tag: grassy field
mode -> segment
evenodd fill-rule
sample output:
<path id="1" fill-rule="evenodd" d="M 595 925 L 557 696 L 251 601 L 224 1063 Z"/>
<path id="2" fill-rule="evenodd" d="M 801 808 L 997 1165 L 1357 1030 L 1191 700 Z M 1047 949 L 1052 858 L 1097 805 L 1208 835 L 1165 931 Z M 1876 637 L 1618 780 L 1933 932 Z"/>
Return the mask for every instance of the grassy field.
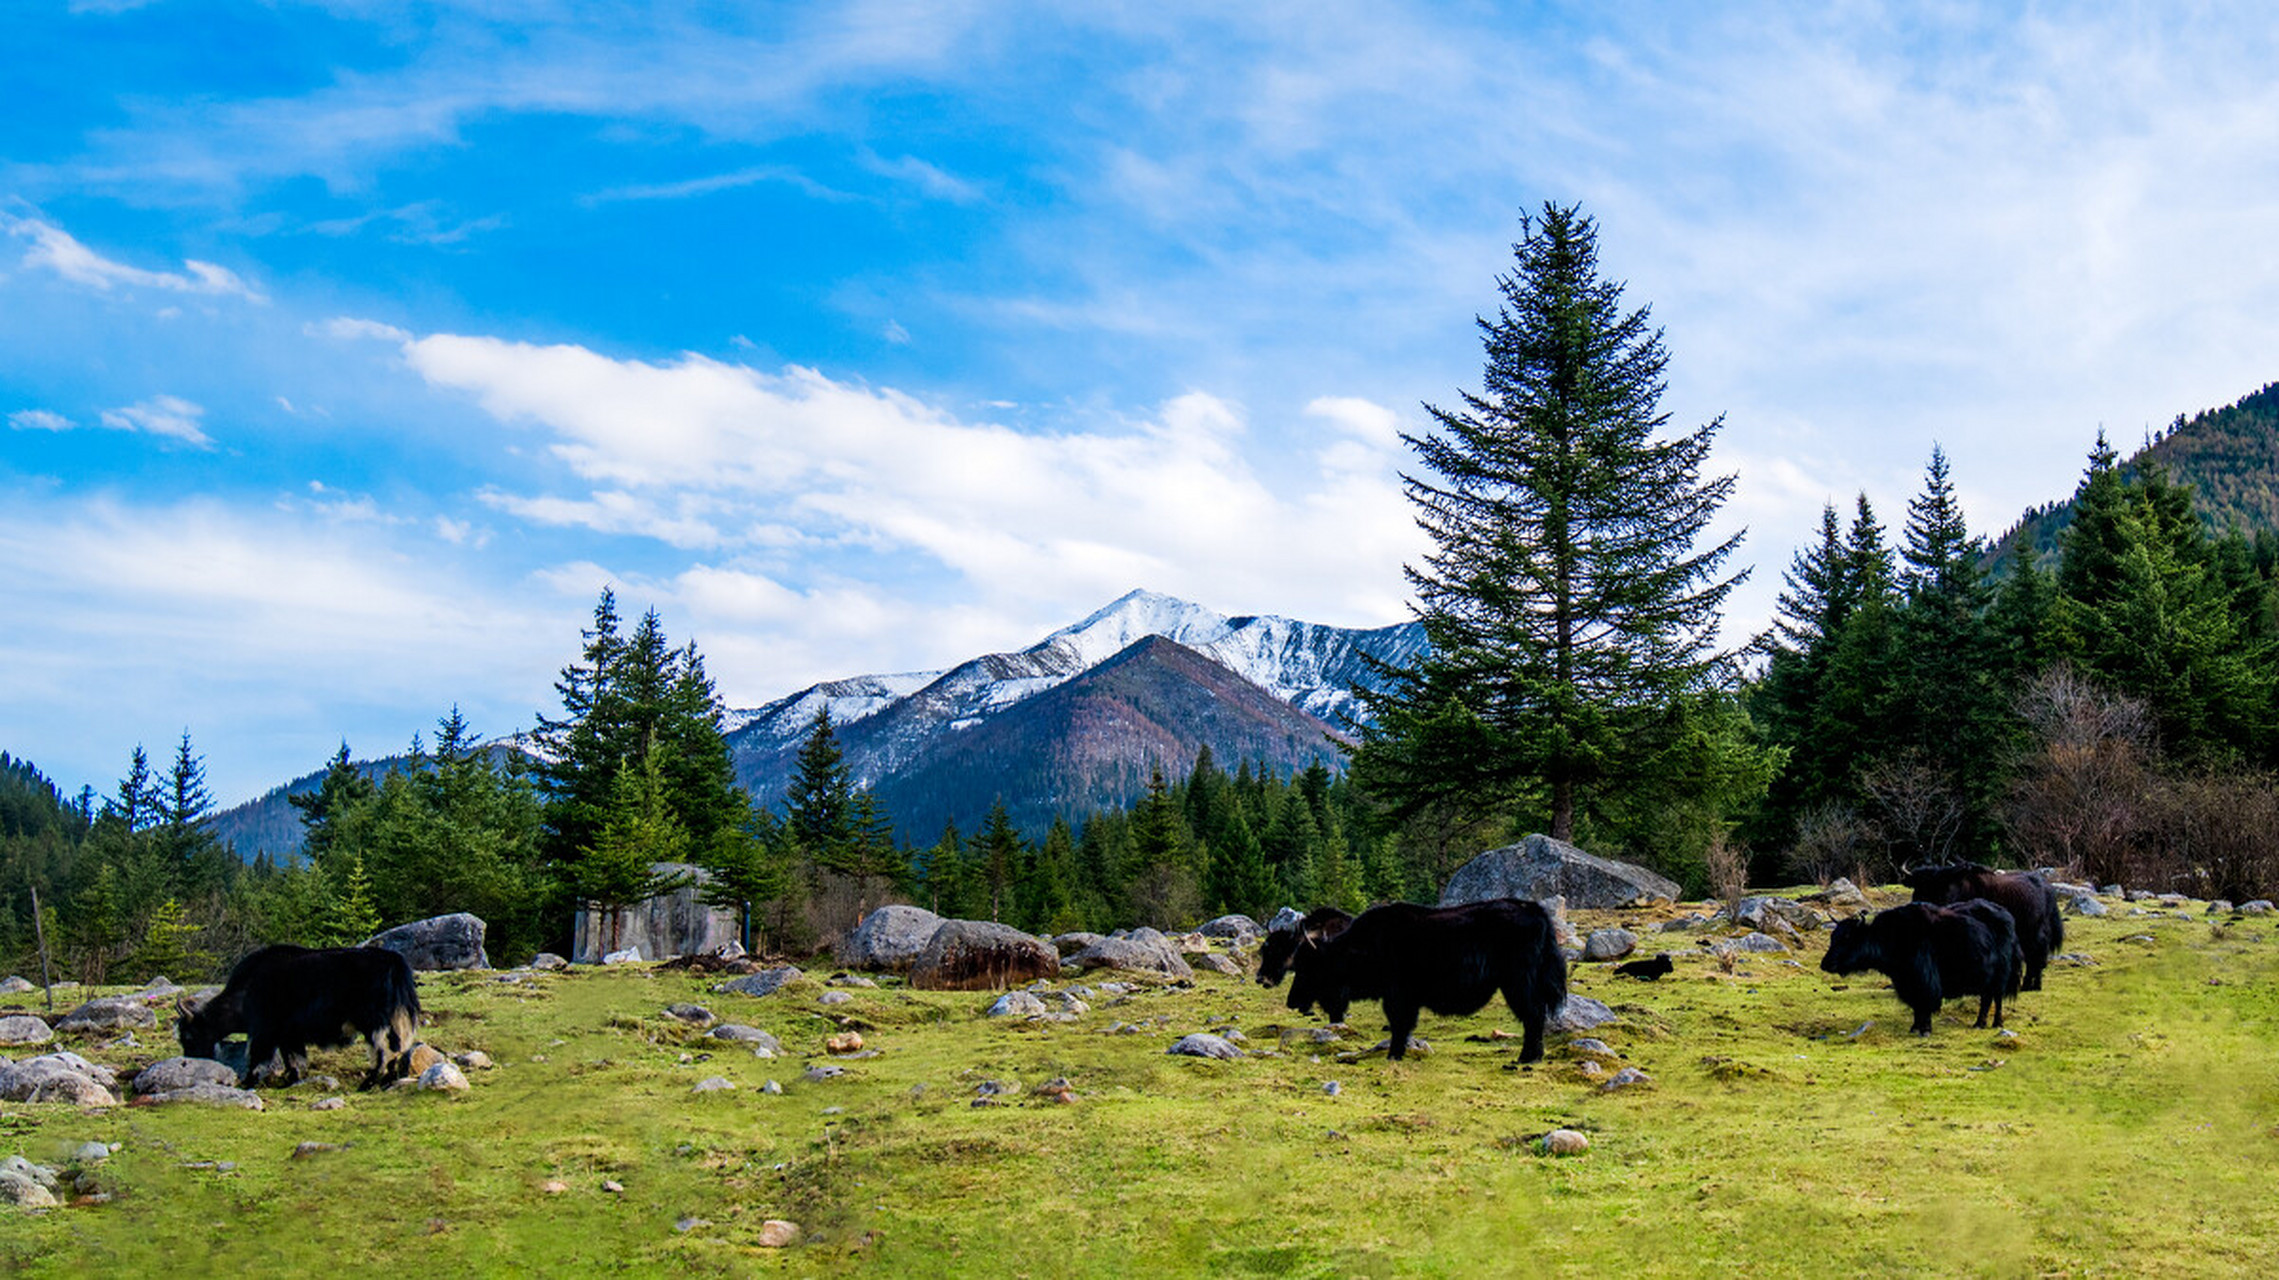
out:
<path id="1" fill-rule="evenodd" d="M 1725 974 L 1689 934 L 1648 935 L 1645 950 L 1675 950 L 1677 972 L 1651 985 L 1577 965 L 1571 983 L 1622 1015 L 1595 1034 L 1652 1082 L 1602 1094 L 1558 1036 L 1546 1063 L 1519 1069 L 1503 1011 L 1423 1022 L 1430 1055 L 1339 1061 L 1382 1036 L 1374 1005 L 1355 1008 L 1353 1036 L 1325 1046 L 1279 1034 L 1313 1028 L 1256 985 L 1201 974 L 1192 985 L 1099 996 L 1074 1024 L 1012 1024 L 980 1017 L 990 997 L 881 988 L 825 1010 L 817 982 L 758 999 L 710 993 L 708 979 L 638 968 L 586 969 L 509 985 L 492 974 L 423 975 L 431 1044 L 495 1057 L 466 1095 L 349 1093 L 345 1109 L 317 1112 L 309 1087 L 269 1093 L 267 1111 L 6 1105 L 0 1150 L 46 1162 L 90 1139 L 121 1144 L 102 1172 L 111 1201 L 0 1219 L 0 1264 L 34 1275 L 565 1274 L 1195 1275 L 2265 1275 L 2279 1242 L 2279 940 L 2270 917 L 2217 926 L 2203 914 L 2131 916 L 2124 905 L 2102 921 L 2068 917 L 2070 963 L 2012 1006 L 2010 1039 L 1968 1027 L 1976 1002 L 1954 1001 L 1927 1040 L 1906 1034 L 1907 1013 L 1874 974 L 1839 982 L 1817 971 L 1822 932 L 1792 958 L 1754 956 Z M 779 1035 L 787 1054 L 771 1061 L 676 1025 L 662 1010 L 684 999 Z M 1178 1035 L 1233 1026 L 1274 1055 L 1224 1063 L 1165 1055 Z M 828 1081 L 801 1081 L 847 1016 L 876 1053 Z M 135 1050 L 72 1049 L 123 1068 L 172 1053 L 165 1032 Z M 1589 1134 L 1587 1154 L 1540 1156 L 1533 1138 L 1559 1126 Z M 766 1219 L 798 1222 L 797 1246 L 759 1247 Z M 316 1062 L 352 1083 L 361 1064 L 345 1051 Z M 1031 1093 L 1055 1076 L 1074 1085 L 1074 1104 Z M 1640 913 L 1577 914 L 1577 925 L 1651 921 Z M 974 1105 L 983 1080 L 1018 1085 L 994 1105 Z M 695 1093 L 714 1074 L 738 1088 Z"/>

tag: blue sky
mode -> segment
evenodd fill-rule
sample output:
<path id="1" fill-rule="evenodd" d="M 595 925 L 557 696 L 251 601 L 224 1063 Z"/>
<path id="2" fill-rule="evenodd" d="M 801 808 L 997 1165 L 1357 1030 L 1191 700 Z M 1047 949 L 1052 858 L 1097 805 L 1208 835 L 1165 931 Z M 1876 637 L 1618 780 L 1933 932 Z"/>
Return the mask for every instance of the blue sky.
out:
<path id="1" fill-rule="evenodd" d="M 344 737 L 362 755 L 397 749 L 455 703 L 491 734 L 529 725 L 603 583 L 700 644 L 727 701 L 748 706 L 830 675 L 927 668 L 1028 642 L 1139 585 L 1222 609 L 1370 626 L 1406 616 L 1401 564 L 1420 550 L 1398 488 L 1399 433 L 1479 379 L 1476 331 L 1525 210 L 1576 201 L 1600 221 L 1602 264 L 1666 330 L 1675 422 L 1727 417 L 1719 451 L 1756 577 L 1733 601 L 1732 631 L 1753 632 L 1821 504 L 1863 490 L 1896 520 L 1937 442 L 1981 531 L 2069 490 L 2100 426 L 2120 442 L 2279 378 L 2279 92 L 2270 19 L 2250 5 L 959 4 L 712 5 L 16 2 L 0 45 L 0 511 L 0 743 L 70 786 L 110 787 L 138 741 L 160 756 L 188 729 L 225 803 L 317 766 Z"/>

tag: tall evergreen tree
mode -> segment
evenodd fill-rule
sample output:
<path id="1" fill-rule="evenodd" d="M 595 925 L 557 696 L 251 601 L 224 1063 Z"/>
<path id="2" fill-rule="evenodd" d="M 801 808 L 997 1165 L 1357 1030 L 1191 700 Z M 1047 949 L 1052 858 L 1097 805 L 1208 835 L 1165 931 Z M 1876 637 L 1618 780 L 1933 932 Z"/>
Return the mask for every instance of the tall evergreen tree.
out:
<path id="1" fill-rule="evenodd" d="M 1903 554 L 1904 606 L 1898 631 L 1904 661 L 1899 712 L 1905 747 L 1947 783 L 1963 809 L 1966 832 L 1973 848 L 1989 848 L 1995 839 L 1998 772 L 1990 763 L 2003 757 L 2010 721 L 2007 692 L 1996 680 L 2000 657 L 1987 617 L 1991 593 L 1980 568 L 1984 548 L 1967 529 L 1943 450 L 1935 447 L 1925 473 L 1924 491 L 1910 502 Z"/>
<path id="2" fill-rule="evenodd" d="M 1479 320 L 1487 356 L 1482 389 L 1453 410 L 1426 405 L 1436 430 L 1407 438 L 1424 467 L 1404 482 L 1434 549 L 1409 570 L 1431 652 L 1372 701 L 1355 771 L 1399 813 L 1416 813 L 1437 801 L 1540 806 L 1553 836 L 1568 839 L 1602 793 L 1651 785 L 1632 765 L 1669 706 L 1720 677 L 1714 642 L 1723 600 L 1740 577 L 1719 576 L 1740 535 L 1699 550 L 1696 544 L 1733 489 L 1733 478 L 1700 475 L 1721 420 L 1665 438 L 1668 416 L 1660 407 L 1668 355 L 1645 310 L 1621 310 L 1622 286 L 1599 275 L 1596 225 L 1574 208 L 1547 204 L 1539 218 L 1525 219 L 1514 272 L 1497 280 L 1503 299 L 1496 318 Z"/>

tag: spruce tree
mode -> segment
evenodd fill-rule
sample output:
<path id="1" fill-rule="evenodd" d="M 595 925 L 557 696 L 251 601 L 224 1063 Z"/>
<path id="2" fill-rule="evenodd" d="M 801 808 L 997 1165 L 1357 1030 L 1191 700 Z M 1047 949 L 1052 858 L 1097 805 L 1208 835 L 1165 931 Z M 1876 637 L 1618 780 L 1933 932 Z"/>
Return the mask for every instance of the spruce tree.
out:
<path id="1" fill-rule="evenodd" d="M 1739 578 L 1719 576 L 1740 535 L 1698 550 L 1696 545 L 1733 488 L 1733 477 L 1701 478 L 1720 419 L 1689 433 L 1663 436 L 1669 417 L 1660 407 L 1668 354 L 1645 309 L 1623 312 L 1620 283 L 1599 276 L 1596 224 L 1575 208 L 1546 204 L 1539 218 L 1526 219 L 1496 317 L 1479 320 L 1487 356 L 1480 394 L 1463 393 L 1458 409 L 1426 406 L 1435 430 L 1407 438 L 1423 465 L 1404 485 L 1434 549 L 1408 572 L 1431 651 L 1372 702 L 1355 772 L 1401 816 L 1441 802 L 1542 812 L 1553 836 L 1567 840 L 1601 794 L 1651 785 L 1633 766 L 1668 706 L 1718 678 L 1723 657 L 1713 647 L 1723 601 Z"/>

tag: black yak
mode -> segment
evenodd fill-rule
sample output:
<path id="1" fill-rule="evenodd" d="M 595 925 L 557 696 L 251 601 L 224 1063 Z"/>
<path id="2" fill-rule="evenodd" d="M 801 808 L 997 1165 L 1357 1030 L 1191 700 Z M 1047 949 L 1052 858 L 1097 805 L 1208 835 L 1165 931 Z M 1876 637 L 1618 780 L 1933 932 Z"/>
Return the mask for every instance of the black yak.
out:
<path id="1" fill-rule="evenodd" d="M 1646 981 L 1654 981 L 1671 973 L 1675 967 L 1667 954 L 1648 959 L 1633 961 L 1615 965 L 1613 971 L 1619 975 Z"/>
<path id="2" fill-rule="evenodd" d="M 259 949 L 238 962 L 222 991 L 198 1007 L 177 1000 L 177 1034 L 185 1056 L 214 1058 L 220 1041 L 236 1031 L 248 1034 L 248 1052 L 239 1085 L 250 1088 L 256 1071 L 281 1052 L 284 1084 L 292 1084 L 306 1071 L 308 1047 L 340 1047 L 361 1036 L 370 1043 L 371 1067 L 360 1087 L 366 1089 L 406 1076 L 421 1014 L 415 980 L 409 962 L 397 952 L 374 947 L 313 949 L 281 944 Z"/>
<path id="3" fill-rule="evenodd" d="M 1505 898 L 1440 908 L 1400 902 L 1371 908 L 1332 933 L 1336 917 L 1325 917 L 1311 929 L 1302 925 L 1274 956 L 1262 956 L 1260 981 L 1270 986 L 1286 970 L 1294 974 L 1290 1001 L 1317 1003 L 1332 1021 L 1342 1021 L 1353 1000 L 1380 1000 L 1390 1028 L 1389 1058 L 1402 1059 L 1422 1009 L 1453 1017 L 1476 1013 L 1499 991 L 1524 1030 L 1520 1062 L 1540 1060 L 1546 1023 L 1567 998 L 1567 974 L 1550 913 L 1534 902 Z"/>
<path id="4" fill-rule="evenodd" d="M 1876 969 L 1889 977 L 1899 998 L 1914 1012 L 1912 1030 L 1919 1035 L 1929 1034 L 1933 1016 L 1946 998 L 1978 994 L 1981 1003 L 1975 1027 L 1986 1027 L 1990 1008 L 1995 1028 L 2003 1025 L 2002 1000 L 2017 990 L 2020 958 L 2013 919 L 2005 908 L 1982 899 L 1952 906 L 1912 903 L 1837 924 L 1820 968 L 1836 975 Z"/>
<path id="5" fill-rule="evenodd" d="M 2064 929 L 2055 891 L 2038 871 L 2003 872 L 1975 863 L 1954 863 L 1940 866 L 1904 869 L 1902 880 L 1913 892 L 1915 902 L 1949 905 L 1980 898 L 2002 906 L 2012 915 L 2024 963 L 2021 990 L 2040 991 L 2047 958 L 2063 949 Z"/>

